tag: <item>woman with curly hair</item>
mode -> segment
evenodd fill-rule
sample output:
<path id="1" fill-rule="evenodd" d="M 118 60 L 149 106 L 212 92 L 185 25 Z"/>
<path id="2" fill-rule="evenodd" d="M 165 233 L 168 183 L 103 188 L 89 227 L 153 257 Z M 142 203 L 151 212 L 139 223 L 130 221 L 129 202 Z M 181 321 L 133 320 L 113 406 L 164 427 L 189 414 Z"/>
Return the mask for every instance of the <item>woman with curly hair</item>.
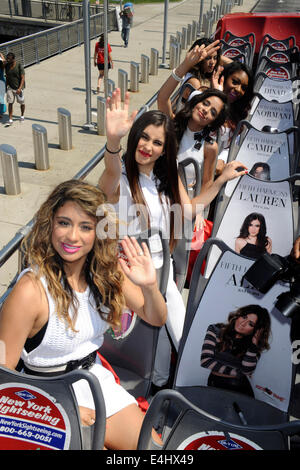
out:
<path id="1" fill-rule="evenodd" d="M 210 369 L 211 373 L 208 379 L 208 385 L 213 387 L 222 388 L 246 394 L 250 396 L 254 396 L 251 386 L 247 377 L 251 377 L 254 372 L 262 352 L 269 349 L 270 323 L 270 318 L 268 310 L 258 305 L 254 304 L 241 307 L 229 314 L 227 323 L 210 324 L 207 330 L 202 349 L 201 358 L 201 366 Z"/>
<path id="2" fill-rule="evenodd" d="M 118 238 L 110 237 L 110 231 L 117 223 L 110 217 L 104 194 L 97 187 L 75 180 L 71 180 L 57 185 L 37 213 L 34 226 L 23 243 L 24 257 L 27 268 L 20 275 L 17 283 L 3 305 L 0 317 L 0 338 L 6 346 L 6 367 L 15 369 L 22 357 L 24 372 L 35 375 L 57 375 L 89 363 L 88 370 L 98 378 L 103 393 L 107 415 L 105 447 L 112 449 L 136 449 L 143 414 L 134 398 L 117 383 L 112 373 L 104 367 L 97 352 L 103 342 L 103 336 L 108 326 L 119 326 L 122 311 L 125 306 L 133 310 L 145 321 L 155 326 L 162 326 L 166 318 L 166 304 L 157 286 L 155 271 L 147 246 L 143 244 L 142 249 L 135 239 L 125 239 L 121 243 L 129 261 L 128 267 L 123 260 L 118 260 Z M 74 383 L 74 389 L 83 425 L 92 425 L 95 420 L 94 402 L 85 380 Z M 101 229 L 101 223 L 109 226 L 107 231 Z"/>
<path id="3" fill-rule="evenodd" d="M 228 119 L 235 127 L 241 120 L 246 119 L 248 113 L 250 109 L 250 103 L 253 97 L 253 74 L 250 68 L 244 63 L 237 61 L 233 61 L 225 66 L 220 75 L 219 83 L 222 83 L 221 89 L 226 95 L 230 104 L 229 109 L 229 115 Z"/>
<path id="4" fill-rule="evenodd" d="M 267 231 L 265 219 L 263 215 L 259 213 L 250 213 L 245 219 L 240 230 L 240 233 L 236 240 L 235 245 L 235 251 L 241 254 L 250 258 L 256 259 L 263 255 L 266 252 L 270 254 L 272 251 L 272 241 L 266 234 Z"/>
<path id="5" fill-rule="evenodd" d="M 237 61 L 233 61 L 226 64 L 223 69 L 220 67 L 218 72 L 213 75 L 212 86 L 222 91 L 226 94 L 228 101 L 228 115 L 225 123 L 220 130 L 219 139 L 220 152 L 218 158 L 224 162 L 223 165 L 227 162 L 230 144 L 235 130 L 239 122 L 246 119 L 251 106 L 251 101 L 253 97 L 253 87 L 254 85 L 253 74 L 250 68 L 244 63 Z M 219 165 L 219 170 L 223 167 L 220 161 Z"/>

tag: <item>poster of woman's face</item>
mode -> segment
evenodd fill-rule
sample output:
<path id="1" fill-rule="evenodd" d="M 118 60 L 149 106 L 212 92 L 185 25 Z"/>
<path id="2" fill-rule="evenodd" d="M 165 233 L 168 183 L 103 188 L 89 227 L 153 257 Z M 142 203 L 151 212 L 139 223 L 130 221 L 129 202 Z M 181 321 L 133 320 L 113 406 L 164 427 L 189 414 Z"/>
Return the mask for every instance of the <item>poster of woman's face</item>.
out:
<path id="1" fill-rule="evenodd" d="M 286 134 L 282 133 L 274 133 L 258 131 L 250 128 L 243 140 L 238 152 L 237 159 L 238 160 L 248 167 L 250 174 L 260 179 L 271 180 L 281 180 L 290 176 L 290 163 L 288 138 Z M 258 166 L 258 162 L 260 165 L 260 170 L 252 171 L 254 165 Z"/>
<path id="2" fill-rule="evenodd" d="M 261 180 L 270 181 L 271 179 L 271 169 L 269 164 L 262 162 L 258 162 L 253 165 L 253 166 L 250 171 L 249 174 L 256 178 Z"/>
<path id="3" fill-rule="evenodd" d="M 229 250 L 222 253 L 206 287 L 188 333 L 183 352 L 179 364 L 176 380 L 176 387 L 202 385 L 227 387 L 228 383 L 222 375 L 237 378 L 243 388 L 241 392 L 254 397 L 282 410 L 287 411 L 289 404 L 293 369 L 291 357 L 290 320 L 282 315 L 275 307 L 276 297 L 287 289 L 287 285 L 277 283 L 263 296 L 244 279 L 244 275 L 254 262 Z"/>

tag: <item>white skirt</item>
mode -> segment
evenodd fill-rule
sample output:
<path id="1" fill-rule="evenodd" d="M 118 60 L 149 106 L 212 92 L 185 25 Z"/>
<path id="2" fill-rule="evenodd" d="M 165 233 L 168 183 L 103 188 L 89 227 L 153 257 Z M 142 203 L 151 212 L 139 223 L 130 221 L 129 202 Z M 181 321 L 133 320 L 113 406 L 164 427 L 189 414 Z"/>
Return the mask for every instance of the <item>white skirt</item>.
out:
<path id="1" fill-rule="evenodd" d="M 100 384 L 103 395 L 106 408 L 106 416 L 107 418 L 111 416 L 126 407 L 132 404 L 137 404 L 135 398 L 131 395 L 120 385 L 116 382 L 112 373 L 102 365 L 101 360 L 97 354 L 96 363 L 88 370 L 96 376 Z M 74 383 L 73 387 L 76 397 L 77 402 L 79 406 L 86 407 L 94 410 L 95 408 L 91 390 L 86 380 L 82 379 Z"/>

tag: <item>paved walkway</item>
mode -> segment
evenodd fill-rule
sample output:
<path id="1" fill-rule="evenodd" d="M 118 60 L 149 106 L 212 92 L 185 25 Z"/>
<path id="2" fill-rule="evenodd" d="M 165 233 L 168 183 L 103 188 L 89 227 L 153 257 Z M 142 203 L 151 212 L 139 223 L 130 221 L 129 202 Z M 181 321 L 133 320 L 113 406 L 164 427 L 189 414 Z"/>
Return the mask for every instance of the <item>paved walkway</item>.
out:
<path id="1" fill-rule="evenodd" d="M 52 188 L 60 182 L 73 177 L 104 145 L 106 138 L 98 136 L 96 129 L 86 130 L 82 127 L 86 122 L 84 55 L 84 47 L 80 46 L 68 51 L 26 69 L 26 111 L 24 124 L 19 121 L 19 105 L 14 105 L 15 121 L 11 127 L 6 127 L 7 115 L 0 126 L 0 143 L 12 145 L 17 151 L 21 184 L 21 194 L 17 196 L 7 196 L 4 192 L 2 176 L 0 172 L 0 249 L 10 241 L 17 231 L 31 220 L 40 205 Z M 159 4 L 135 5 L 134 25 L 130 33 L 129 48 L 124 48 L 119 32 L 109 33 L 109 41 L 112 47 L 112 54 L 115 68 L 109 72 L 109 78 L 118 84 L 118 69 L 126 70 L 130 78 L 130 62 L 133 60 L 140 63 L 142 53 L 150 56 L 151 47 L 156 48 L 162 56 L 164 14 L 164 3 Z M 200 0 L 184 0 L 179 3 L 169 3 L 167 49 L 170 35 L 175 34 L 194 20 L 199 21 Z M 35 171 L 32 132 L 34 122 L 43 125 L 47 130 L 51 168 L 46 171 Z M 139 84 L 139 92 L 131 94 L 131 109 L 138 109 L 153 96 L 170 73 L 169 69 L 159 68 L 158 76 L 150 76 L 150 84 Z M 65 152 L 59 148 L 57 117 L 57 110 L 61 106 L 71 112 L 73 149 Z M 5 291 L 8 284 L 15 274 L 17 254 L 0 269 L 0 295 Z M 237 6 L 231 11 L 249 11 L 256 2 L 253 0 L 245 0 L 243 6 Z M 92 183 L 97 183 L 101 169 L 101 165 L 86 179 Z M 97 96 L 92 95 L 92 118 L 96 124 Z M 97 83 L 97 69 L 92 66 L 92 87 L 95 91 Z M 204 0 L 204 13 L 209 9 L 210 1 Z M 95 41 L 91 41 L 91 55 L 93 55 Z"/>

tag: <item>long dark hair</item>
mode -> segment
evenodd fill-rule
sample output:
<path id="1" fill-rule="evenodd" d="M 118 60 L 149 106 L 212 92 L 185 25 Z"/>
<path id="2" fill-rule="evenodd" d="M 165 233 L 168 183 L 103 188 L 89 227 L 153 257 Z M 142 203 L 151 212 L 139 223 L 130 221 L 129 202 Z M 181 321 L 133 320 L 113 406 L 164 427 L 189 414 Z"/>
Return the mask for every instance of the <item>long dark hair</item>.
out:
<path id="1" fill-rule="evenodd" d="M 250 107 L 250 102 L 253 96 L 253 75 L 251 69 L 245 64 L 238 61 L 234 61 L 229 64 L 225 66 L 220 76 L 220 80 L 224 76 L 224 87 L 228 78 L 234 73 L 239 71 L 243 71 L 247 74 L 248 78 L 248 85 L 244 95 L 229 105 L 229 119 L 236 125 L 240 121 L 246 118 Z"/>
<path id="2" fill-rule="evenodd" d="M 257 347 L 260 353 L 261 352 L 270 348 L 269 343 L 269 339 L 271 328 L 270 316 L 268 310 L 257 304 L 252 304 L 241 307 L 230 313 L 226 324 L 218 324 L 221 328 L 220 338 L 220 342 L 218 346 L 219 350 L 223 351 L 227 349 L 232 349 L 236 334 L 235 329 L 235 322 L 240 316 L 245 317 L 250 314 L 255 314 L 257 317 L 257 321 L 254 327 L 252 334 L 244 337 L 240 344 L 240 348 L 239 355 L 244 355 L 247 350 L 252 343 L 252 338 L 259 329 L 261 333 L 258 337 Z"/>
<path id="3" fill-rule="evenodd" d="M 204 70 L 204 66 L 205 60 L 202 60 L 191 69 L 190 68 L 189 72 L 199 79 L 204 78 L 209 78 L 211 77 L 213 72 L 209 73 L 205 72 Z M 211 44 L 214 40 L 207 38 L 200 38 L 202 39 L 197 39 L 192 45 L 189 50 L 190 52 L 194 47 L 203 45 L 206 47 Z M 220 63 L 221 54 L 221 50 L 219 48 L 216 52 L 217 56 L 217 60 L 214 69 L 215 70 L 217 69 Z"/>
<path id="4" fill-rule="evenodd" d="M 272 179 L 270 177 L 270 167 L 267 163 L 263 162 L 256 162 L 253 166 L 249 172 L 249 175 L 251 175 L 255 177 L 255 173 L 258 167 L 259 168 L 263 168 L 263 178 L 259 178 L 261 179 L 270 181 L 268 180 Z"/>
<path id="5" fill-rule="evenodd" d="M 227 97 L 222 91 L 214 89 L 210 89 L 194 96 L 186 102 L 182 110 L 177 113 L 174 118 L 175 130 L 178 142 L 180 142 L 184 132 L 186 129 L 189 121 L 192 116 L 193 108 L 199 103 L 212 96 L 215 96 L 221 99 L 224 105 L 221 111 L 211 125 L 204 128 L 203 130 L 204 140 L 210 133 L 219 129 L 224 123 L 227 117 L 228 110 Z"/>
<path id="6" fill-rule="evenodd" d="M 266 228 L 266 224 L 265 219 L 263 215 L 259 213 L 250 213 L 244 220 L 244 221 L 241 227 L 239 237 L 237 238 L 242 238 L 244 239 L 248 237 L 249 233 L 249 227 L 250 223 L 254 220 L 258 220 L 260 223 L 260 229 L 258 234 L 257 237 L 256 245 L 263 251 L 265 251 L 265 249 L 269 242 L 267 237 L 266 234 L 267 229 Z"/>
<path id="7" fill-rule="evenodd" d="M 165 141 L 163 154 L 158 159 L 155 163 L 152 173 L 156 176 L 158 185 L 158 191 L 160 195 L 163 194 L 168 197 L 171 205 L 176 204 L 180 204 L 180 197 L 179 192 L 177 162 L 176 158 L 178 147 L 177 149 L 176 137 L 173 123 L 170 118 L 160 111 L 156 110 L 151 110 L 141 115 L 134 123 L 129 133 L 126 152 L 123 158 L 125 165 L 126 172 L 131 191 L 132 197 L 135 204 L 139 204 L 146 205 L 140 185 L 139 180 L 139 169 L 135 157 L 137 146 L 140 139 L 145 128 L 150 125 L 158 126 L 163 126 L 165 134 Z M 174 215 L 172 210 L 170 216 L 170 248 L 173 249 L 175 245 L 174 232 Z"/>

